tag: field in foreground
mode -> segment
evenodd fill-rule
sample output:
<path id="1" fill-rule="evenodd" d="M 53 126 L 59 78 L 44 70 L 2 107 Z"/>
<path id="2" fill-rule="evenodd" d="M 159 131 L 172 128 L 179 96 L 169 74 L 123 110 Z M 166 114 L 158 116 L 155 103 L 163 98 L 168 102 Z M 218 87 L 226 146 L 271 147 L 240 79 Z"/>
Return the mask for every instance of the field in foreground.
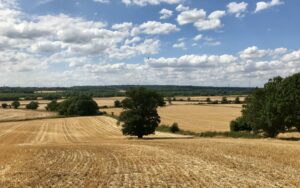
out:
<path id="1" fill-rule="evenodd" d="M 151 139 L 143 140 L 129 139 L 121 135 L 119 128 L 115 124 L 115 120 L 107 117 L 86 117 L 82 118 L 72 118 L 5 123 L 0 123 L 0 187 L 47 187 L 153 187 L 273 187 L 300 187 L 300 147 L 299 142 L 263 139 L 259 140 L 233 139 L 179 139 L 168 134 L 159 134 Z"/>

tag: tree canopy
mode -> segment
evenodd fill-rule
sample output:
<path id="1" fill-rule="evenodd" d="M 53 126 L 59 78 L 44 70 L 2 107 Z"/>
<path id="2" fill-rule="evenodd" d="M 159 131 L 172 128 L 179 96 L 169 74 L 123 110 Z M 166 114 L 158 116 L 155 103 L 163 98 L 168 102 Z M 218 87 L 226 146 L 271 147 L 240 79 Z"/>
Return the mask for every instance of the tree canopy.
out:
<path id="1" fill-rule="evenodd" d="M 18 101 L 13 101 L 11 105 L 14 109 L 18 109 L 20 106 L 20 102 Z"/>
<path id="2" fill-rule="evenodd" d="M 262 132 L 268 137 L 276 137 L 279 133 L 284 132 L 292 128 L 297 128 L 300 133 L 300 73 L 293 75 L 286 78 L 276 77 L 270 80 L 265 84 L 263 88 L 256 89 L 252 94 L 247 97 L 243 106 L 242 114 L 243 122 L 251 126 L 251 129 L 255 132 Z M 242 121 L 237 121 L 234 123 L 238 123 Z"/>
<path id="3" fill-rule="evenodd" d="M 36 110 L 39 106 L 38 102 L 32 101 L 30 103 L 26 105 L 26 109 Z"/>
<path id="4" fill-rule="evenodd" d="M 79 96 L 71 97 L 60 103 L 57 109 L 60 115 L 71 116 L 76 116 L 74 115 L 82 116 L 95 115 L 99 114 L 99 109 L 98 104 L 89 96 L 81 95 Z"/>
<path id="5" fill-rule="evenodd" d="M 127 98 L 122 101 L 122 106 L 125 110 L 120 114 L 119 121 L 124 123 L 123 126 L 122 131 L 124 135 L 138 136 L 138 138 L 143 138 L 144 134 L 145 135 L 153 134 L 160 122 L 160 117 L 157 112 L 157 107 L 165 105 L 164 98 L 160 95 L 154 91 L 143 88 L 135 88 L 127 91 L 126 94 Z"/>

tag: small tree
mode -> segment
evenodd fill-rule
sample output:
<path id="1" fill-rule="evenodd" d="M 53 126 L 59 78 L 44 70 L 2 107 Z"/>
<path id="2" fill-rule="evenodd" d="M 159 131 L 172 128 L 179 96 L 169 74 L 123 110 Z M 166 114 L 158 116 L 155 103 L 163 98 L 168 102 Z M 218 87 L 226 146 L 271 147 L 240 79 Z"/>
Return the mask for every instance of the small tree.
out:
<path id="1" fill-rule="evenodd" d="M 227 97 L 223 96 L 225 97 L 222 97 L 221 104 L 228 104 L 228 102 Z"/>
<path id="2" fill-rule="evenodd" d="M 59 105 L 56 100 L 52 100 L 51 102 L 47 104 L 46 109 L 48 111 L 52 111 L 53 112 L 58 110 Z"/>
<path id="3" fill-rule="evenodd" d="M 206 101 L 209 105 L 211 103 L 211 99 L 209 98 L 207 98 Z"/>
<path id="4" fill-rule="evenodd" d="M 172 99 L 173 98 L 169 97 L 167 99 L 169 105 L 173 104 L 172 103 Z"/>
<path id="5" fill-rule="evenodd" d="M 5 109 L 9 106 L 8 105 L 7 103 L 2 103 L 2 108 Z"/>
<path id="6" fill-rule="evenodd" d="M 173 133 L 179 132 L 180 130 L 178 124 L 179 123 L 173 123 L 170 128 L 170 131 Z"/>
<path id="7" fill-rule="evenodd" d="M 122 107 L 122 103 L 118 100 L 116 100 L 114 101 L 114 105 L 117 109 L 118 108 Z"/>
<path id="8" fill-rule="evenodd" d="M 137 136 L 140 140 L 145 135 L 153 134 L 158 126 L 160 122 L 160 117 L 157 112 L 157 108 L 160 106 L 164 106 L 165 104 L 163 97 L 154 91 L 143 88 L 137 88 L 128 90 L 126 93 L 127 98 L 122 101 L 122 105 L 125 111 L 120 114 L 119 121 L 124 123 L 123 126 L 122 131 L 124 135 L 128 135 Z"/>
<path id="9" fill-rule="evenodd" d="M 188 96 L 187 101 L 191 101 L 191 98 L 189 97 Z"/>
<path id="10" fill-rule="evenodd" d="M 234 102 L 236 103 L 234 104 L 240 104 L 241 102 L 240 103 L 240 98 L 238 97 L 236 97 Z"/>
<path id="11" fill-rule="evenodd" d="M 14 109 L 18 109 L 20 106 L 20 102 L 18 101 L 13 101 L 11 105 Z"/>
<path id="12" fill-rule="evenodd" d="M 246 122 L 244 118 L 243 117 L 239 117 L 235 120 L 231 121 L 230 126 L 230 130 L 234 132 L 243 131 L 252 131 L 252 128 L 250 124 Z"/>
<path id="13" fill-rule="evenodd" d="M 26 109 L 36 110 L 39 106 L 38 102 L 32 101 L 30 103 L 26 105 Z"/>

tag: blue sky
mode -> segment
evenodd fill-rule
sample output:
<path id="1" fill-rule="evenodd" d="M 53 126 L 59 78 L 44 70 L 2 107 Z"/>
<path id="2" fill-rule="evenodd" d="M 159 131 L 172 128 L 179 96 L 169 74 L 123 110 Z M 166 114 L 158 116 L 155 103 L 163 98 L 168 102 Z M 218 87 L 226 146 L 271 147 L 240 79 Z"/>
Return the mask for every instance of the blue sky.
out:
<path id="1" fill-rule="evenodd" d="M 12 86 L 61 86 L 84 85 L 137 84 L 205 85 L 218 86 L 261 86 L 270 78 L 278 75 L 285 76 L 298 72 L 300 68 L 300 25 L 298 24 L 300 1 L 294 0 L 253 0 L 249 1 L 211 0 L 95 0 L 0 0 L 0 56 L 0 63 L 4 68 L 5 72 L 0 75 L 0 84 Z"/>

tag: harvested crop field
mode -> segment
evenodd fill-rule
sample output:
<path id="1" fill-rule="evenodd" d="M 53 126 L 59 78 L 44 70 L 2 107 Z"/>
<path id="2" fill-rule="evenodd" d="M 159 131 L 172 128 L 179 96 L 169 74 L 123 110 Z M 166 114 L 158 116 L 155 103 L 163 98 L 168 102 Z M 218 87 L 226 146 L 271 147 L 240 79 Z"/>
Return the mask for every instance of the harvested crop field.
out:
<path id="1" fill-rule="evenodd" d="M 241 108 L 239 107 L 220 105 L 222 106 L 216 105 L 174 105 L 172 106 L 168 106 L 164 108 L 159 108 L 159 115 L 161 116 L 161 120 L 162 124 L 171 124 L 177 122 L 182 129 L 192 131 L 198 132 L 211 131 L 229 131 L 229 125 L 230 121 L 236 118 L 241 115 Z"/>
<path id="2" fill-rule="evenodd" d="M 300 151 L 300 146 L 298 142 L 274 140 L 218 139 L 180 139 L 176 136 L 168 135 L 170 139 L 163 139 L 167 135 L 159 134 L 147 140 L 128 139 L 122 136 L 115 120 L 108 117 L 86 117 L 82 118 L 72 118 L 4 123 L 0 123 L 0 187 L 300 187 L 300 163 L 299 159 Z"/>
<path id="3" fill-rule="evenodd" d="M 159 108 L 158 112 L 161 117 L 161 123 L 169 125 L 175 122 L 177 122 L 182 129 L 196 132 L 213 131 L 229 131 L 229 125 L 231 120 L 233 120 L 241 115 L 241 111 L 242 107 L 241 105 L 231 104 L 226 105 L 172 105 L 160 108 Z M 102 109 L 109 114 L 113 113 L 118 116 L 123 110 L 119 108 L 112 108 L 110 109 Z"/>
<path id="4" fill-rule="evenodd" d="M 43 111 L 31 110 L 13 109 L 0 109 L 0 122 L 3 121 L 23 120 L 30 119 L 40 118 L 51 117 L 56 115 L 56 113 L 49 112 Z"/>

